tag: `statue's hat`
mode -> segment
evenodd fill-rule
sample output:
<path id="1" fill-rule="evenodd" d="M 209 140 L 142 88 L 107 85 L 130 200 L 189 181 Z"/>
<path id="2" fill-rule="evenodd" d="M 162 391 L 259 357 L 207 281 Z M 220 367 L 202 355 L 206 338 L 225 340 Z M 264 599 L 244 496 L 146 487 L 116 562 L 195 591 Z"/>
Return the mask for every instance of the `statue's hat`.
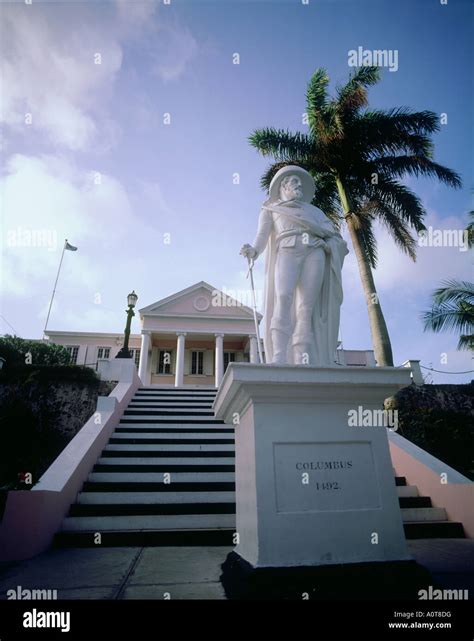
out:
<path id="1" fill-rule="evenodd" d="M 290 175 L 298 175 L 302 182 L 303 198 L 304 201 L 311 203 L 315 193 L 315 183 L 313 178 L 307 170 L 295 165 L 287 165 L 276 172 L 269 186 L 269 197 L 267 202 L 274 202 L 280 199 L 280 186 L 284 177 Z"/>

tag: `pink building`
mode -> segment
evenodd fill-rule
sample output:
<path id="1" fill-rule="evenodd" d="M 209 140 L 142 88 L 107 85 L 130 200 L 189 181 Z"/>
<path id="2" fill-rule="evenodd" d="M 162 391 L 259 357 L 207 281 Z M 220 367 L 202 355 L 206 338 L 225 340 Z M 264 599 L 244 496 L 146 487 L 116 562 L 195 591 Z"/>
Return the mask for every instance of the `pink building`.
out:
<path id="1" fill-rule="evenodd" d="M 141 326 L 141 335 L 131 334 L 129 345 L 143 385 L 217 387 L 229 362 L 258 362 L 258 350 L 253 311 L 229 295 L 202 281 L 139 310 Z M 66 346 L 70 352 L 72 363 L 94 367 L 100 372 L 108 361 L 115 357 L 123 343 L 123 333 L 105 333 L 58 331 L 49 330 L 46 335 L 51 342 Z M 376 365 L 372 350 L 345 350 L 339 349 L 338 362 L 345 365 L 358 366 Z M 258 321 L 263 317 L 259 313 Z"/>

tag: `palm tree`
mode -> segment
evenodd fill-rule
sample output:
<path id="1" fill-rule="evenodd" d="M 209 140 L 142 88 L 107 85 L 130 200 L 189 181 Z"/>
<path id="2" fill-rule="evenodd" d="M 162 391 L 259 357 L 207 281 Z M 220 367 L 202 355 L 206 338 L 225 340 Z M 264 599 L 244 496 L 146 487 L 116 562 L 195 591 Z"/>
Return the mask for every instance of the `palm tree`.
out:
<path id="1" fill-rule="evenodd" d="M 474 210 L 469 212 L 468 216 L 469 216 L 470 220 L 467 227 L 466 228 L 468 247 L 470 248 L 474 246 Z"/>
<path id="2" fill-rule="evenodd" d="M 457 348 L 460 350 L 465 349 L 474 350 L 474 283 L 452 280 L 444 282 L 443 286 L 433 291 L 433 304 L 431 310 L 423 313 L 424 329 L 438 332 L 445 330 L 453 330 L 459 332 L 460 336 Z"/>
<path id="3" fill-rule="evenodd" d="M 263 156 L 271 156 L 274 162 L 262 177 L 262 187 L 268 189 L 271 179 L 278 169 L 287 164 L 301 165 L 312 174 L 316 183 L 316 191 L 313 203 L 323 210 L 326 215 L 339 224 L 343 219 L 347 226 L 356 258 L 365 294 L 375 355 L 378 364 L 393 366 L 392 348 L 386 324 L 376 289 L 372 270 L 377 264 L 377 245 L 373 229 L 374 220 L 380 221 L 389 232 L 397 245 L 415 261 L 416 255 L 416 240 L 409 231 L 423 231 L 425 210 L 417 196 L 397 179 L 407 175 L 435 177 L 453 187 L 461 186 L 460 177 L 453 171 L 432 161 L 433 144 L 430 137 L 439 127 L 437 114 L 429 111 L 415 112 L 405 108 L 385 110 L 368 110 L 367 88 L 379 81 L 379 69 L 375 67 L 360 67 L 352 73 L 346 85 L 336 88 L 336 98 L 328 99 L 327 88 L 329 79 L 324 69 L 317 69 L 309 83 L 306 96 L 309 133 L 292 133 L 287 130 L 271 128 L 258 129 L 251 134 L 249 141 Z"/>

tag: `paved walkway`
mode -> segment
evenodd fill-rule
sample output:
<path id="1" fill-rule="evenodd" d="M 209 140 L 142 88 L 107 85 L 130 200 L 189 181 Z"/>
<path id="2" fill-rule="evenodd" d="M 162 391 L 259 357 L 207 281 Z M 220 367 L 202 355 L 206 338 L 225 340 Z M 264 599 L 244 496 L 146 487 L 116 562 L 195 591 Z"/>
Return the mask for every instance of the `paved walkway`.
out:
<path id="1" fill-rule="evenodd" d="M 18 588 L 57 589 L 57 599 L 226 599 L 219 580 L 221 565 L 232 548 L 222 547 L 164 547 L 132 548 L 76 548 L 52 549 L 30 560 L 0 568 L 0 599 L 6 599 L 8 590 Z"/>
<path id="2" fill-rule="evenodd" d="M 76 548 L 52 549 L 30 560 L 12 564 L 0 564 L 0 599 L 7 599 L 7 590 L 19 588 L 40 589 L 57 589 L 57 599 L 226 599 L 220 580 L 221 565 L 232 548 L 222 547 L 153 547 L 149 548 Z M 411 551 L 418 562 L 430 570 L 443 587 L 451 589 L 468 589 L 470 598 L 474 598 L 474 540 L 460 539 L 426 539 L 408 542 Z"/>

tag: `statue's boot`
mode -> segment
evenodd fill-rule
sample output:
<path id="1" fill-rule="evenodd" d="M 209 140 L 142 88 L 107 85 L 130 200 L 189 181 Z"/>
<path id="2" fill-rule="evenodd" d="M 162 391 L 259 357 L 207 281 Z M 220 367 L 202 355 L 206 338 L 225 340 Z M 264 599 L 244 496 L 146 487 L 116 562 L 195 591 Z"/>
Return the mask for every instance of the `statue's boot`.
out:
<path id="1" fill-rule="evenodd" d="M 293 355 L 293 362 L 297 365 L 308 365 L 312 364 L 312 350 L 313 352 L 312 330 L 311 323 L 300 323 L 295 334 L 294 334 L 292 339 Z"/>
<path id="2" fill-rule="evenodd" d="M 290 336 L 289 333 L 279 329 L 271 329 L 272 342 L 273 348 L 273 354 L 272 363 L 277 364 L 284 364 L 288 363 L 287 354 L 287 350 Z"/>

